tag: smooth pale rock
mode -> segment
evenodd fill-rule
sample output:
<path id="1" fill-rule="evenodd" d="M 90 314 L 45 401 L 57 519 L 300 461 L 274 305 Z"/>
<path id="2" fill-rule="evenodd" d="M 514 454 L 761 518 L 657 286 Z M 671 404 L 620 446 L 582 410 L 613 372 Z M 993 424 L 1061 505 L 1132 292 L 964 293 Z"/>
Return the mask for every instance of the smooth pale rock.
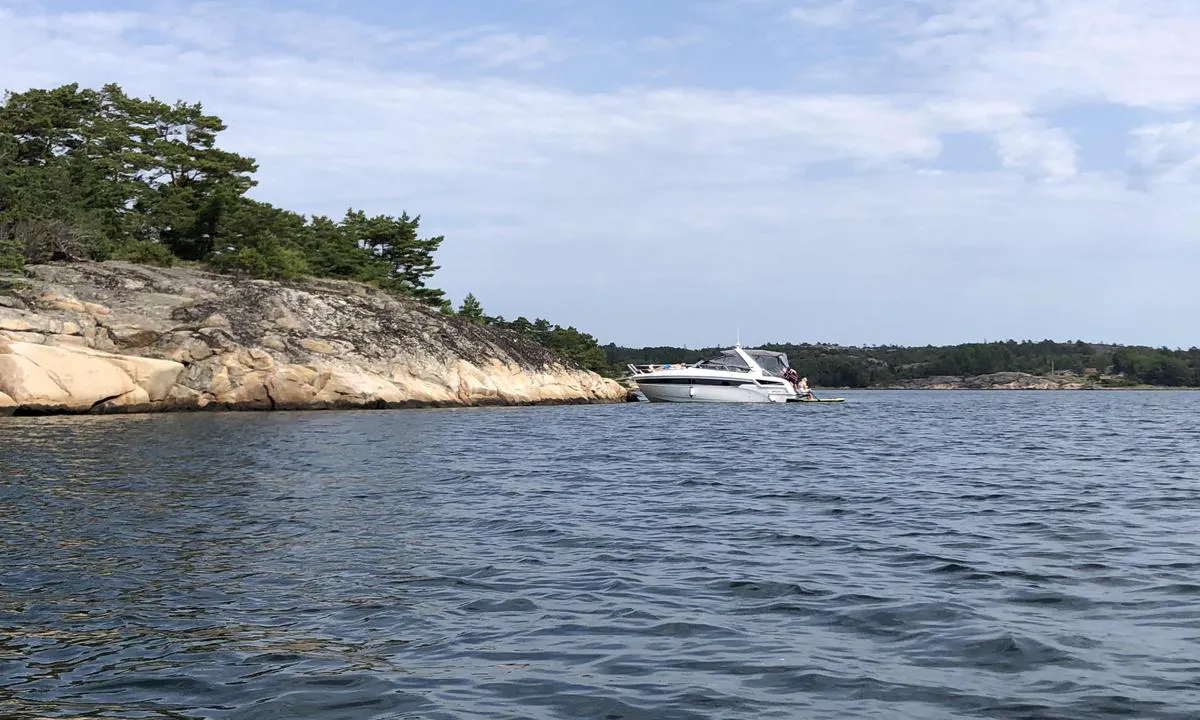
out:
<path id="1" fill-rule="evenodd" d="M 168 360 L 133 356 L 115 356 L 103 359 L 124 371 L 131 380 L 148 394 L 148 400 L 156 402 L 166 398 L 185 368 L 182 364 Z"/>
<path id="2" fill-rule="evenodd" d="M 389 379 L 410 402 L 421 404 L 448 404 L 456 402 L 454 395 L 450 392 L 450 388 L 441 381 L 411 375 L 402 367 L 393 367 Z"/>
<path id="3" fill-rule="evenodd" d="M 62 403 L 71 409 L 90 407 L 99 401 L 127 396 L 114 405 L 143 404 L 161 400 L 167 396 L 183 369 L 181 364 L 159 359 L 109 354 L 78 345 L 82 339 L 71 336 L 49 336 L 56 344 L 45 346 L 7 343 L 7 351 L 0 358 L 20 357 L 22 361 L 11 361 L 13 374 L 20 373 L 22 390 L 16 388 L 17 381 L 12 381 L 16 392 L 4 391 L 23 404 L 42 405 Z"/>
<path id="4" fill-rule="evenodd" d="M 7 395 L 7 394 L 0 392 L 0 417 L 10 416 L 14 413 L 18 406 L 17 402 Z"/>
<path id="5" fill-rule="evenodd" d="M 501 397 L 495 379 L 473 364 L 461 360 L 455 364 L 454 375 L 457 379 L 457 397 L 464 402 L 470 403 L 482 400 Z"/>
<path id="6" fill-rule="evenodd" d="M 99 402 L 126 394 L 136 387 L 130 377 L 118 367 L 100 358 L 72 349 L 22 343 L 8 343 L 10 352 L 0 355 L 0 390 L 22 405 L 40 406 L 59 406 L 72 411 L 87 410 Z"/>
<path id="7" fill-rule="evenodd" d="M 50 376 L 48 372 L 29 359 L 15 354 L 0 355 L 0 391 L 19 403 L 24 404 L 33 402 L 50 403 L 65 403 L 70 399 L 69 394 Z"/>
<path id="8" fill-rule="evenodd" d="M 106 306 L 95 303 L 85 302 L 83 305 L 84 311 L 93 316 L 106 316 L 111 314 L 111 310 Z"/>
<path id="9" fill-rule="evenodd" d="M 396 385 L 385 378 L 375 374 L 347 368 L 330 368 L 326 371 L 318 374 L 320 381 L 320 388 L 316 395 L 315 400 L 335 406 L 358 405 L 362 406 L 400 404 L 407 400 Z"/>
<path id="10" fill-rule="evenodd" d="M 60 333 L 64 335 L 82 336 L 82 329 L 77 323 L 69 321 L 64 321 L 62 325 Z"/>

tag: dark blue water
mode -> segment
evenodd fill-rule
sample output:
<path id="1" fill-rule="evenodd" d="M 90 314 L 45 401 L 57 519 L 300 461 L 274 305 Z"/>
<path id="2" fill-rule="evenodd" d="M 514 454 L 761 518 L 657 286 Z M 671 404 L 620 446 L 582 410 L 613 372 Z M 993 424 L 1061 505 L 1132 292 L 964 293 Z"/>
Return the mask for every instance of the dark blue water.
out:
<path id="1" fill-rule="evenodd" d="M 0 716 L 148 718 L 1195 718 L 1200 716 L 1200 393 L 859 392 L 843 405 L 729 406 L 662 405 L 298 414 L 240 414 L 0 420 Z"/>

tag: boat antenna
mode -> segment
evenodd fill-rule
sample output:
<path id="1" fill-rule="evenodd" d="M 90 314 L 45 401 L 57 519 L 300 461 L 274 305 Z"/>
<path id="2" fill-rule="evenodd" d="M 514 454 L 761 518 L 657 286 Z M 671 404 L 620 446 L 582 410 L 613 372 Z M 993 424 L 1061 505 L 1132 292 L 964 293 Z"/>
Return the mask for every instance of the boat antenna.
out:
<path id="1" fill-rule="evenodd" d="M 740 327 L 736 327 L 736 347 L 741 347 L 740 338 Z"/>

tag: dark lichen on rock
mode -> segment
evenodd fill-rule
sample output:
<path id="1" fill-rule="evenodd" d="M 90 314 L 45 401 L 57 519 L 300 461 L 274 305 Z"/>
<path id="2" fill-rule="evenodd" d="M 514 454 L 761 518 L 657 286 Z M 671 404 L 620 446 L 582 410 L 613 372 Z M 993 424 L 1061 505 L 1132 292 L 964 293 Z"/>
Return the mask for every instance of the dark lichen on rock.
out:
<path id="1" fill-rule="evenodd" d="M 0 380 L 0 390 L 27 407 L 54 405 L 44 395 L 59 396 L 36 378 L 38 370 L 58 376 L 24 356 L 37 354 L 41 363 L 84 363 L 101 373 L 100 361 L 125 367 L 136 386 L 138 366 L 120 358 L 136 357 L 166 363 L 154 366 L 158 372 L 174 371 L 171 391 L 156 398 L 125 397 L 117 406 L 104 397 L 89 412 L 210 408 L 252 409 L 477 405 L 621 401 L 626 390 L 512 331 L 469 322 L 413 299 L 393 296 L 358 283 L 328 280 L 278 282 L 246 279 L 183 267 L 161 268 L 119 262 L 28 265 L 18 301 L 0 308 L 0 319 L 8 318 L 10 326 L 4 337 L 14 342 L 8 363 L 30 369 L 25 382 Z M 32 353 L 29 345 L 54 344 L 58 354 Z M 70 328 L 75 333 L 70 347 L 63 340 Z"/>

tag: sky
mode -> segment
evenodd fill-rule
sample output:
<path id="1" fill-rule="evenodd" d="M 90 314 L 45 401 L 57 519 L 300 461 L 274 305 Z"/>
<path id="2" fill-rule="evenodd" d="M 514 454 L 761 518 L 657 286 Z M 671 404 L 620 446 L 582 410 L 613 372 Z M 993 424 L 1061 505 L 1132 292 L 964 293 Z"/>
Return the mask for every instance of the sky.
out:
<path id="1" fill-rule="evenodd" d="M 432 285 L 445 289 L 455 304 L 471 291 L 493 315 L 539 317 L 590 332 L 603 344 L 703 346 L 779 342 L 924 345 L 1011 339 L 1111 342 L 1174 347 L 1200 346 L 1200 2 L 1185 0 L 253 0 L 198 2 L 179 0 L 0 0 L 0 90 L 116 82 L 130 94 L 199 103 L 229 124 L 218 144 L 258 160 L 256 198 L 299 212 L 339 217 L 350 207 L 376 213 L 420 215 L 423 235 L 445 235 Z"/>

